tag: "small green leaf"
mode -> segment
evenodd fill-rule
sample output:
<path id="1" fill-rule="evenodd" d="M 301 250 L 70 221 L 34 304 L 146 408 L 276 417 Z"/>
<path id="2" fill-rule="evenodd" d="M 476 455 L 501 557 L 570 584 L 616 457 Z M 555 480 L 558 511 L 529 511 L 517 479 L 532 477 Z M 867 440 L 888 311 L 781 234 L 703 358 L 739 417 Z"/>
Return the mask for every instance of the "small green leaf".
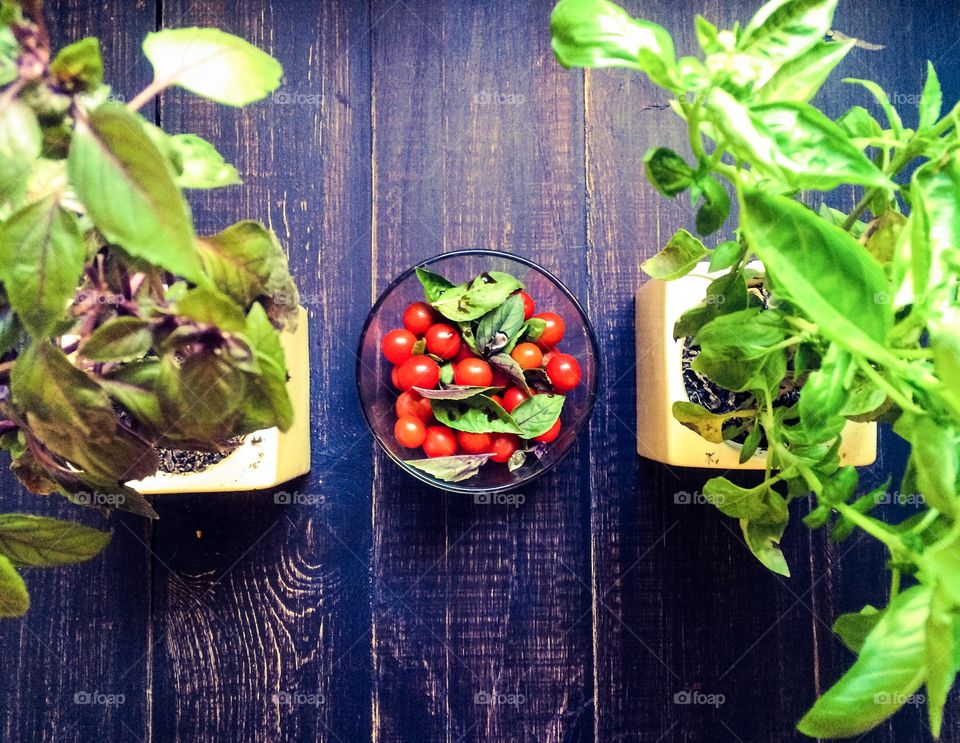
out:
<path id="1" fill-rule="evenodd" d="M 722 46 L 719 41 L 719 33 L 716 26 L 701 15 L 698 14 L 695 18 L 695 28 L 697 41 L 702 50 L 707 54 L 712 54 L 721 50 Z"/>
<path id="2" fill-rule="evenodd" d="M 860 612 L 844 614 L 837 618 L 833 626 L 833 630 L 845 645 L 853 652 L 859 654 L 868 634 L 876 627 L 884 613 L 872 606 L 866 605 Z"/>
<path id="3" fill-rule="evenodd" d="M 667 197 L 673 197 L 690 187 L 694 176 L 694 171 L 679 154 L 666 147 L 659 147 L 648 150 L 644 158 L 645 170 L 648 180 L 658 192 Z"/>
<path id="4" fill-rule="evenodd" d="M 206 98 L 231 106 L 242 106 L 265 97 L 278 88 L 283 71 L 281 65 L 272 57 L 243 39 L 216 29 L 191 27 L 179 29 L 168 29 L 148 34 L 143 43 L 143 51 L 153 65 L 155 79 L 165 85 L 177 85 Z"/>
<path id="5" fill-rule="evenodd" d="M 41 156 L 42 134 L 36 116 L 31 108 L 18 99 L 13 99 L 0 108 L 0 195 L 11 200 L 20 197 L 35 161 Z"/>
<path id="6" fill-rule="evenodd" d="M 248 375 L 248 389 L 246 407 L 242 412 L 244 417 L 244 427 L 249 431 L 277 426 L 282 431 L 288 430 L 293 422 L 295 415 L 307 415 L 308 411 L 295 411 L 287 390 L 287 373 L 285 356 L 278 332 L 271 322 L 266 312 L 259 303 L 254 303 L 248 314 L 243 335 L 253 351 L 259 370 L 259 374 Z"/>
<path id="7" fill-rule="evenodd" d="M 834 69 L 847 55 L 856 44 L 856 40 L 851 39 L 840 42 L 821 40 L 801 55 L 786 61 L 755 95 L 756 101 L 762 103 L 787 102 L 805 103 L 814 97 Z"/>
<path id="8" fill-rule="evenodd" d="M 169 137 L 170 145 L 175 151 L 181 166 L 176 181 L 181 188 L 198 189 L 211 189 L 243 183 L 235 167 L 227 163 L 211 143 L 196 135 L 190 134 L 179 134 Z"/>
<path id="9" fill-rule="evenodd" d="M 476 455 L 460 455 L 414 460 L 408 460 L 404 463 L 445 482 L 457 482 L 468 479 L 476 475 L 480 469 L 490 458 L 491 454 L 480 454 Z"/>
<path id="10" fill-rule="evenodd" d="M 742 488 L 724 477 L 713 477 L 705 483 L 703 492 L 707 502 L 712 503 L 724 514 L 730 517 L 740 519 L 760 518 L 768 509 L 764 496 L 768 488 L 763 484 L 753 488 Z"/>
<path id="11" fill-rule="evenodd" d="M 456 322 L 465 322 L 477 319 L 504 303 L 511 294 L 523 288 L 523 284 L 510 274 L 490 271 L 482 274 L 470 282 L 448 289 L 436 300 L 430 304 L 445 317 Z"/>
<path id="12" fill-rule="evenodd" d="M 931 730 L 935 739 L 939 739 L 943 720 L 943 711 L 957 673 L 958 636 L 957 617 L 955 607 L 947 593 L 938 586 L 933 591 L 930 607 L 930 613 L 926 624 L 927 704 Z"/>
<path id="13" fill-rule="evenodd" d="M 497 403 L 485 395 L 476 395 L 464 400 L 444 400 L 434 399 L 431 404 L 433 412 L 439 422 L 456 430 L 477 433 L 507 433 L 522 434 L 523 430 L 512 416 Z"/>
<path id="14" fill-rule="evenodd" d="M 442 276 L 417 266 L 415 270 L 417 276 L 424 288 L 426 298 L 428 302 L 432 303 L 438 300 L 444 292 L 449 289 L 454 288 L 454 284 Z"/>
<path id="15" fill-rule="evenodd" d="M 874 97 L 886 115 L 892 131 L 894 138 L 900 140 L 903 136 L 903 127 L 902 120 L 898 113 L 891 103 L 887 94 L 877 83 L 869 80 L 851 78 L 847 78 L 842 81 L 851 84 L 857 84 L 862 86 L 868 90 Z"/>
<path id="16" fill-rule="evenodd" d="M 526 379 L 523 368 L 510 356 L 503 353 L 492 355 L 488 360 L 491 366 L 505 374 L 510 380 L 515 385 L 528 394 L 531 392 Z"/>
<path id="17" fill-rule="evenodd" d="M 730 197 L 719 181 L 710 176 L 706 176 L 696 181 L 704 201 L 696 215 L 696 228 L 698 233 L 703 236 L 709 235 L 718 230 L 726 221 L 729 215 L 730 207 Z"/>
<path id="18" fill-rule="evenodd" d="M 838 0 L 774 0 L 763 5 L 744 29 L 738 43 L 738 48 L 760 58 L 773 61 L 782 61 L 796 58 L 821 41 L 830 28 Z"/>
<path id="19" fill-rule="evenodd" d="M 844 113 L 836 122 L 851 138 L 874 139 L 882 137 L 883 129 L 873 116 L 864 108 L 860 106 L 853 106 Z"/>
<path id="20" fill-rule="evenodd" d="M 51 567 L 72 564 L 92 559 L 104 549 L 110 541 L 111 535 L 84 525 L 52 518 L 15 513 L 0 514 L 0 553 L 8 558 L 18 567 Z"/>
<path id="21" fill-rule="evenodd" d="M 958 443 L 955 431 L 939 424 L 930 416 L 904 412 L 897 421 L 894 430 L 912 444 L 910 456 L 915 468 L 918 487 L 928 505 L 951 517 L 958 513 L 957 479 L 960 469 L 958 458 Z"/>
<path id="22" fill-rule="evenodd" d="M 88 37 L 62 48 L 50 64 L 50 72 L 56 77 L 59 82 L 69 90 L 90 90 L 102 84 L 103 80 L 103 66 L 98 38 Z"/>
<path id="23" fill-rule="evenodd" d="M 519 294 L 512 294 L 505 301 L 482 316 L 478 323 L 476 333 L 476 345 L 483 355 L 503 350 L 524 326 L 524 311 L 523 302 Z"/>
<path id="24" fill-rule="evenodd" d="M 9 559 L 0 554 L 0 618 L 18 617 L 26 614 L 30 606 L 30 598 L 23 580 Z"/>
<path id="25" fill-rule="evenodd" d="M 940 117 L 943 99 L 942 90 L 938 77 L 932 62 L 927 62 L 927 76 L 922 93 L 919 105 L 919 118 L 918 131 L 924 130 L 934 125 Z"/>
<path id="26" fill-rule="evenodd" d="M 150 349 L 153 338 L 149 322 L 140 318 L 132 317 L 116 317 L 103 324 L 82 342 L 78 350 L 81 355 L 93 361 L 129 361 L 140 358 Z"/>
<path id="27" fill-rule="evenodd" d="M 563 395 L 536 394 L 520 403 L 511 413 L 517 425 L 523 438 L 531 439 L 546 433 L 556 422 L 561 414 L 565 399 Z"/>
<path id="28" fill-rule="evenodd" d="M 733 417 L 729 414 L 716 414 L 695 403 L 686 401 L 675 401 L 672 407 L 672 413 L 674 418 L 683 425 L 696 433 L 706 440 L 712 443 L 722 443 L 725 439 L 723 435 L 723 425 Z M 744 416 L 752 418 L 752 411 L 748 411 Z"/>
<path id="29" fill-rule="evenodd" d="M 742 248 L 739 242 L 730 240 L 721 243 L 711 252 L 709 268 L 710 272 L 718 272 L 732 267 L 739 260 L 742 253 Z"/>
<path id="30" fill-rule="evenodd" d="M 242 332 L 246 323 L 244 312 L 234 299 L 222 293 L 212 287 L 196 287 L 188 290 L 173 303 L 175 312 L 196 322 L 215 326 L 222 330 L 234 332 Z"/>
<path id="31" fill-rule="evenodd" d="M 0 279 L 6 289 L 10 302 L 23 324 L 34 338 L 45 337 L 64 317 L 68 302 L 76 289 L 83 269 L 85 248 L 76 217 L 59 205 L 55 197 L 51 196 L 28 206 L 11 216 L 0 228 Z"/>
<path id="32" fill-rule="evenodd" d="M 684 276 L 694 269 L 700 261 L 710 253 L 702 242 L 685 230 L 681 229 L 674 234 L 667 243 L 658 253 L 641 264 L 641 269 L 652 278 L 670 281 Z"/>
<path id="33" fill-rule="evenodd" d="M 741 519 L 741 528 L 748 547 L 757 559 L 771 571 L 786 577 L 790 577 L 790 571 L 785 558 L 779 546 L 789 518 L 786 504 L 782 497 L 772 490 L 766 492 L 768 503 L 768 510 L 762 517 L 755 519 Z"/>

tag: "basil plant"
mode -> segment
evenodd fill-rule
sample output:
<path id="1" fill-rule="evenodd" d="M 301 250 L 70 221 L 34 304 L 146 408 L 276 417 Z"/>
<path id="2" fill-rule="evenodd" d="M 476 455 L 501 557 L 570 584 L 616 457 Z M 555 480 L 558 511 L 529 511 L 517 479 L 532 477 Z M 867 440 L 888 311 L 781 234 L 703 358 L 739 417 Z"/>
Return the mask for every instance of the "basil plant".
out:
<path id="1" fill-rule="evenodd" d="M 746 489 L 718 476 L 703 490 L 725 515 L 739 520 L 748 547 L 765 566 L 782 575 L 790 574 L 779 544 L 792 510 L 801 509 L 806 526 L 827 529 L 836 541 L 861 531 L 889 550 L 890 596 L 886 608 L 867 607 L 837 619 L 835 632 L 859 657 L 845 675 L 814 704 L 797 728 L 811 737 L 856 737 L 887 719 L 925 685 L 931 731 L 939 736 L 944 706 L 960 663 L 960 496 L 958 490 L 960 423 L 960 107 L 944 112 L 941 89 L 933 66 L 928 64 L 915 128 L 907 127 L 881 87 L 870 80 L 847 80 L 875 97 L 882 120 L 857 105 L 833 121 L 809 102 L 855 42 L 828 38 L 837 0 L 773 0 L 744 25 L 721 31 L 703 17 L 696 17 L 696 37 L 703 55 L 676 58 L 670 33 L 603 0 L 561 0 L 550 17 L 553 47 L 560 64 L 571 67 L 627 67 L 642 72 L 672 97 L 671 106 L 689 133 L 690 151 L 684 155 L 662 147 L 651 149 L 645 159 L 649 183 L 667 198 L 689 193 L 700 237 L 721 234 L 712 248 L 682 229 L 643 267 L 654 279 L 676 279 L 706 260 L 717 274 L 701 303 L 683 314 L 673 333 L 700 348 L 692 368 L 718 388 L 739 393 L 744 402 L 732 411 L 709 410 L 687 401 L 674 404 L 677 419 L 715 441 L 741 441 L 743 462 L 762 447 L 768 454 L 762 483 Z M 848 420 L 887 422 L 910 446 L 909 464 L 897 490 L 923 504 L 881 520 L 872 511 L 889 499 L 890 483 L 866 494 L 858 485 L 858 472 L 838 459 L 841 432 Z M 853 189 L 860 198 L 849 214 L 831 208 Z M 727 225 L 734 198 L 739 225 Z"/>
<path id="2" fill-rule="evenodd" d="M 298 298 L 284 252 L 272 232 L 256 221 L 240 221 L 210 236 L 198 236 L 183 191 L 240 184 L 238 174 L 206 140 L 192 134 L 167 134 L 136 111 L 165 88 L 175 85 L 217 102 L 237 107 L 261 99 L 276 89 L 283 71 L 278 62 L 246 41 L 214 29 L 188 28 L 148 34 L 142 49 L 154 68 L 155 80 L 125 106 L 104 82 L 98 40 L 89 37 L 53 53 L 42 17 L 27 17 L 18 4 L 3 0 L 0 4 L 0 447 L 11 453 L 13 470 L 27 489 L 91 505 L 90 493 L 104 493 L 104 502 L 147 516 L 156 516 L 148 502 L 125 483 L 156 472 L 159 448 L 217 451 L 234 438 L 268 427 L 289 428 L 293 416 L 279 332 L 296 322 Z M 29 600 L 17 567 L 55 565 L 91 557 L 104 546 L 106 535 L 74 525 L 15 514 L 0 517 L 0 616 L 25 612 Z"/>

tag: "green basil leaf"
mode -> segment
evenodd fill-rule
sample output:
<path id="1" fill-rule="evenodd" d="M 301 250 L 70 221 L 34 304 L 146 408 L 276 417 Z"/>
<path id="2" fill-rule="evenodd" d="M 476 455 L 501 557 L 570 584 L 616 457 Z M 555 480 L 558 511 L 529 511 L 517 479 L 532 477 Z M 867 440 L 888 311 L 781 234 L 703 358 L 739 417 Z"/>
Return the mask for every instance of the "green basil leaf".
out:
<path id="1" fill-rule="evenodd" d="M 693 181 L 694 171 L 679 154 L 666 147 L 657 147 L 647 151 L 644 159 L 646 176 L 648 180 L 658 192 L 667 197 L 673 197 L 689 188 Z"/>
<path id="2" fill-rule="evenodd" d="M 856 44 L 854 38 L 840 42 L 821 40 L 801 55 L 786 61 L 755 95 L 757 102 L 765 103 L 784 102 L 806 103 L 818 92 L 830 74 Z"/>
<path id="3" fill-rule="evenodd" d="M 247 397 L 243 404 L 241 426 L 248 431 L 274 427 L 286 432 L 292 424 L 296 414 L 307 415 L 308 411 L 295 412 L 287 388 L 287 372 L 285 355 L 278 332 L 271 322 L 267 313 L 259 303 L 254 303 L 247 315 L 243 336 L 252 349 L 259 373 L 247 376 Z"/>
<path id="4" fill-rule="evenodd" d="M 161 411 L 172 424 L 171 428 L 162 432 L 165 438 L 172 441 L 193 442 L 221 441 L 237 435 L 236 424 L 241 415 L 249 376 L 232 365 L 218 353 L 204 352 L 176 360 L 172 353 L 162 357 L 155 387 Z"/>
<path id="5" fill-rule="evenodd" d="M 733 416 L 729 414 L 716 414 L 695 403 L 684 401 L 675 401 L 672 406 L 672 413 L 674 418 L 683 425 L 696 433 L 706 440 L 713 443 L 723 443 L 725 439 L 723 435 L 723 425 L 729 421 Z M 750 412 L 744 417 L 753 417 Z"/>
<path id="6" fill-rule="evenodd" d="M 728 193 L 716 179 L 710 176 L 706 176 L 696 181 L 704 201 L 696 215 L 696 229 L 699 234 L 705 236 L 717 231 L 726 221 L 729 215 L 730 207 L 730 198 Z"/>
<path id="7" fill-rule="evenodd" d="M 527 456 L 527 451 L 519 449 L 512 454 L 507 463 L 508 471 L 513 472 L 522 467 L 526 460 Z"/>
<path id="8" fill-rule="evenodd" d="M 782 497 L 773 490 L 766 490 L 767 510 L 762 517 L 754 519 L 741 519 L 741 529 L 748 547 L 761 563 L 773 572 L 786 577 L 790 577 L 790 571 L 785 558 L 779 546 L 789 518 L 786 504 Z"/>
<path id="9" fill-rule="evenodd" d="M 748 23 L 738 41 L 738 48 L 760 58 L 773 61 L 782 61 L 796 58 L 823 39 L 830 28 L 838 0 L 774 0 L 765 4 Z"/>
<path id="10" fill-rule="evenodd" d="M 719 40 L 719 33 L 716 26 L 701 15 L 698 14 L 695 18 L 695 30 L 698 43 L 702 50 L 707 54 L 712 54 L 721 51 L 722 46 Z"/>
<path id="11" fill-rule="evenodd" d="M 943 99 L 942 90 L 938 77 L 932 62 L 927 62 L 927 75 L 919 105 L 919 118 L 918 131 L 924 130 L 934 125 L 940 117 Z"/>
<path id="12" fill-rule="evenodd" d="M 102 84 L 103 80 L 103 67 L 99 42 L 96 38 L 88 37 L 64 47 L 60 50 L 50 64 L 50 71 L 57 79 L 61 85 L 72 91 L 79 90 L 90 90 Z"/>
<path id="13" fill-rule="evenodd" d="M 739 463 L 742 464 L 746 462 L 756 454 L 761 440 L 762 431 L 762 427 L 759 423 L 755 423 L 751 429 L 743 443 L 738 459 Z"/>
<path id="14" fill-rule="evenodd" d="M 917 169 L 912 178 L 911 199 L 917 219 L 918 239 L 911 241 L 911 259 L 917 293 L 924 294 L 932 268 L 940 264 L 943 256 L 960 245 L 960 209 L 957 202 L 957 195 L 960 191 L 960 164 L 955 156 L 939 161 L 931 161 Z"/>
<path id="15" fill-rule="evenodd" d="M 523 369 L 511 356 L 501 353 L 490 357 L 488 361 L 492 367 L 501 371 L 517 386 L 529 395 L 531 392 Z"/>
<path id="16" fill-rule="evenodd" d="M 845 112 L 836 122 L 840 128 L 852 138 L 869 139 L 876 139 L 882 137 L 883 129 L 873 116 L 864 108 L 860 106 L 854 106 Z"/>
<path id="17" fill-rule="evenodd" d="M 464 386 L 454 385 L 439 389 L 428 389 L 416 387 L 412 388 L 420 395 L 425 398 L 433 400 L 467 400 L 478 395 L 484 395 L 502 388 L 489 386 Z"/>
<path id="18" fill-rule="evenodd" d="M 730 268 L 737 263 L 741 256 L 742 252 L 742 248 L 739 242 L 730 240 L 721 243 L 711 252 L 709 268 L 710 272 L 718 272 Z"/>
<path id="19" fill-rule="evenodd" d="M 452 363 L 448 363 L 440 366 L 440 380 L 443 384 L 448 385 L 453 384 L 454 378 L 454 369 Z"/>
<path id="20" fill-rule="evenodd" d="M 79 524 L 52 518 L 15 513 L 0 514 L 0 553 L 8 558 L 18 567 L 51 567 L 71 564 L 92 559 L 106 547 L 111 538 L 110 534 Z"/>
<path id="21" fill-rule="evenodd" d="M 475 455 L 460 455 L 414 460 L 406 460 L 405 463 L 438 479 L 445 482 L 459 482 L 475 476 L 483 465 L 489 460 L 491 454 L 479 454 Z"/>
<path id="22" fill-rule="evenodd" d="M 35 161 L 40 157 L 42 149 L 42 134 L 36 116 L 31 108 L 21 101 L 13 98 L 0 108 L 0 194 L 12 200 L 21 196 Z"/>
<path id="23" fill-rule="evenodd" d="M 917 585 L 899 594 L 891 603 L 876 626 L 866 637 L 858 659 L 843 677 L 820 698 L 796 727 L 807 736 L 827 738 L 858 736 L 875 727 L 897 711 L 922 684 L 926 673 L 925 650 L 925 625 L 930 612 L 931 587 L 923 585 Z"/>
<path id="24" fill-rule="evenodd" d="M 931 731 L 935 739 L 939 739 L 943 720 L 943 710 L 953 685 L 957 670 L 958 637 L 957 616 L 952 600 L 939 585 L 934 588 L 931 600 L 929 616 L 926 623 L 926 652 L 927 676 L 926 680 L 927 696 L 927 705 Z"/>
<path id="25" fill-rule="evenodd" d="M 522 434 L 523 430 L 512 416 L 496 402 L 484 395 L 476 395 L 464 400 L 444 400 L 434 399 L 431 404 L 434 415 L 439 422 L 456 430 L 477 433 L 507 433 Z"/>
<path id="26" fill-rule="evenodd" d="M 742 226 L 751 248 L 763 262 L 778 291 L 784 292 L 795 305 L 817 324 L 826 336 L 846 349 L 881 361 L 891 358 L 883 344 L 893 321 L 890 305 L 877 301 L 878 297 L 887 295 L 889 285 L 882 268 L 849 234 L 818 217 L 802 204 L 787 198 L 755 191 L 745 193 L 741 216 Z"/>
<path id="27" fill-rule="evenodd" d="M 177 85 L 206 98 L 231 106 L 242 106 L 265 97 L 278 88 L 283 71 L 281 65 L 272 57 L 243 39 L 213 28 L 194 28 L 168 29 L 148 34 L 143 43 L 143 52 L 153 65 L 155 80 L 167 85 Z"/>
<path id="28" fill-rule="evenodd" d="M 908 219 L 904 215 L 891 209 L 887 209 L 879 218 L 866 240 L 865 247 L 880 263 L 886 265 L 893 261 L 897 242 Z"/>
<path id="29" fill-rule="evenodd" d="M 243 183 L 235 167 L 227 163 L 211 143 L 194 134 L 177 134 L 168 138 L 180 166 L 176 182 L 181 188 L 198 189 L 210 189 Z"/>
<path id="30" fill-rule="evenodd" d="M 546 433 L 556 422 L 560 417 L 565 399 L 562 395 L 537 394 L 521 402 L 511 413 L 517 425 L 523 438 L 531 439 Z"/>
<path id="31" fill-rule="evenodd" d="M 960 472 L 960 463 L 958 459 L 958 444 L 956 432 L 939 424 L 929 416 L 920 416 L 905 412 L 897 421 L 894 430 L 911 443 L 911 460 L 915 468 L 917 484 L 927 504 L 951 518 L 958 513 L 957 477 Z"/>
<path id="32" fill-rule="evenodd" d="M 437 301 L 443 293 L 449 289 L 454 288 L 454 284 L 439 274 L 434 273 L 420 267 L 416 267 L 415 272 L 417 277 L 420 281 L 424 288 L 427 301 L 431 303 Z"/>
<path id="33" fill-rule="evenodd" d="M 243 332 L 246 322 L 244 312 L 233 299 L 211 286 L 200 286 L 187 290 L 173 302 L 175 312 L 196 322 L 215 326 L 221 330 L 233 332 Z"/>
<path id="34" fill-rule="evenodd" d="M 533 317 L 526 321 L 523 336 L 525 340 L 532 342 L 536 342 L 542 335 L 546 327 L 546 322 L 538 317 Z"/>
<path id="35" fill-rule="evenodd" d="M 714 505 L 724 514 L 733 518 L 744 519 L 759 518 L 769 509 L 764 498 L 767 488 L 764 484 L 753 488 L 742 488 L 724 477 L 713 477 L 705 483 L 703 492 L 706 500 Z"/>
<path id="36" fill-rule="evenodd" d="M 30 600 L 25 583 L 8 558 L 0 554 L 0 618 L 18 617 L 26 614 L 30 606 Z"/>
<path id="37" fill-rule="evenodd" d="M 845 422 L 841 414 L 842 409 L 847 399 L 847 389 L 850 384 L 849 372 L 854 363 L 853 355 L 833 343 L 826 354 L 820 369 L 809 375 L 801 390 L 798 408 L 802 425 L 810 431 L 830 429 L 829 433 L 839 432 Z"/>
<path id="38" fill-rule="evenodd" d="M 566 67 L 582 67 L 597 68 L 615 66 L 627 67 L 645 72 L 654 82 L 664 87 L 673 88 L 678 84 L 674 81 L 675 55 L 672 38 L 664 28 L 650 21 L 634 19 L 624 10 L 608 0 L 560 0 L 551 12 L 550 23 L 552 46 L 559 63 Z"/>
<path id="39" fill-rule="evenodd" d="M 506 347 L 517 335 L 524 326 L 524 310 L 522 298 L 517 294 L 512 294 L 502 304 L 486 313 L 480 318 L 476 332 L 476 345 L 483 355 L 494 353 Z"/>
<path id="40" fill-rule="evenodd" d="M 786 337 L 788 329 L 780 315 L 773 311 L 753 308 L 719 316 L 703 326 L 694 338 L 694 344 L 701 346 L 701 353 L 706 352 L 727 356 L 734 361 L 738 359 L 752 360 L 764 357 L 770 353 L 771 347 L 783 341 Z"/>
<path id="41" fill-rule="evenodd" d="M 500 272 L 486 272 L 477 277 L 473 281 L 448 289 L 436 300 L 430 304 L 445 317 L 456 322 L 465 322 L 477 319 L 506 301 L 508 297 L 523 286 L 514 276 Z"/>
<path id="42" fill-rule="evenodd" d="M 6 307 L 0 307 L 0 355 L 5 354 L 16 347 L 22 336 L 23 329 L 19 320 L 15 312 L 8 306 Z"/>
<path id="43" fill-rule="evenodd" d="M 849 649 L 855 653 L 859 654 L 868 634 L 876 627 L 883 615 L 883 611 L 867 604 L 860 612 L 844 614 L 837 618 L 833 626 L 833 631 Z"/>
<path id="44" fill-rule="evenodd" d="M 652 278 L 670 281 L 684 276 L 694 269 L 697 265 L 709 252 L 702 242 L 685 230 L 681 229 L 674 234 L 667 243 L 658 253 L 641 264 L 641 269 Z"/>
<path id="45" fill-rule="evenodd" d="M 206 283 L 194 245 L 193 225 L 185 202 L 172 177 L 169 166 L 161 153 L 145 133 L 138 117 L 118 103 L 107 103 L 96 109 L 87 120 L 78 120 L 69 153 L 68 166 L 70 180 L 97 226 L 110 241 L 120 244 L 128 253 L 198 284 Z"/>
<path id="46" fill-rule="evenodd" d="M 100 384 L 110 397 L 120 405 L 150 432 L 155 434 L 166 428 L 166 420 L 160 409 L 158 400 L 154 392 L 154 388 L 159 369 L 159 362 L 155 359 L 123 364 L 107 376 L 99 379 Z"/>
<path id="47" fill-rule="evenodd" d="M 68 302 L 78 285 L 85 259 L 85 247 L 75 215 L 60 207 L 55 197 L 51 196 L 28 206 L 11 216 L 0 228 L 0 278 L 6 290 L 10 303 L 25 327 L 33 337 L 45 337 L 58 325 L 64 316 Z"/>
<path id="48" fill-rule="evenodd" d="M 81 355 L 93 361 L 129 361 L 143 357 L 151 347 L 153 337 L 149 322 L 143 319 L 134 317 L 116 317 L 103 324 L 82 342 L 78 350 Z"/>
<path id="49" fill-rule="evenodd" d="M 874 97 L 886 115 L 892 131 L 894 138 L 898 140 L 902 138 L 904 133 L 902 120 L 896 110 L 891 103 L 887 94 L 882 87 L 873 81 L 853 78 L 847 78 L 842 81 L 847 83 L 860 85 L 867 89 Z"/>

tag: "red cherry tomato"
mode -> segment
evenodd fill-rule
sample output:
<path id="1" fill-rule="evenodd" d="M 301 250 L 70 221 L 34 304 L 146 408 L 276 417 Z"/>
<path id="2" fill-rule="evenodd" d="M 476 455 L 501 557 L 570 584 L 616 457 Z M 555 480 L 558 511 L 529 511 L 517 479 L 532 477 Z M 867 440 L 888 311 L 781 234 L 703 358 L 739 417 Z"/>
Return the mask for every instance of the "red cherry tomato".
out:
<path id="1" fill-rule="evenodd" d="M 579 364 L 573 356 L 556 352 L 550 360 L 546 370 L 556 392 L 564 394 L 575 388 L 581 382 L 581 369 Z"/>
<path id="2" fill-rule="evenodd" d="M 515 434 L 501 433 L 492 435 L 491 449 L 493 453 L 491 460 L 497 462 L 507 462 L 519 446 L 519 439 Z"/>
<path id="3" fill-rule="evenodd" d="M 489 433 L 474 433 L 462 431 L 458 431 L 456 435 L 460 450 L 468 454 L 474 454 L 489 453 L 493 451 L 492 446 L 492 435 Z"/>
<path id="4" fill-rule="evenodd" d="M 397 389 L 401 389 L 399 378 L 399 367 L 394 366 L 391 372 L 391 381 L 393 386 Z"/>
<path id="5" fill-rule="evenodd" d="M 508 412 L 512 412 L 516 407 L 529 398 L 529 395 L 519 388 L 514 387 L 507 390 L 503 396 L 503 407 Z"/>
<path id="6" fill-rule="evenodd" d="M 541 435 L 534 438 L 534 440 L 543 443 L 549 443 L 555 440 L 559 435 L 561 427 L 561 423 L 559 418 L 548 431 Z"/>
<path id="7" fill-rule="evenodd" d="M 492 400 L 502 407 L 504 406 L 504 402 L 503 398 L 499 395 L 493 394 L 495 395 L 490 395 L 490 399 Z"/>
<path id="8" fill-rule="evenodd" d="M 392 364 L 401 364 L 412 356 L 413 348 L 418 339 L 409 331 L 405 329 L 396 329 L 390 331 L 384 336 L 381 347 L 384 355 Z"/>
<path id="9" fill-rule="evenodd" d="M 420 418 L 412 416 L 402 416 L 397 420 L 394 430 L 394 434 L 397 441 L 406 448 L 414 449 L 423 445 L 427 434 L 427 430 L 423 422 Z"/>
<path id="10" fill-rule="evenodd" d="M 493 378 L 493 373 L 489 364 L 481 359 L 473 358 L 467 358 L 455 365 L 454 372 L 454 380 L 456 384 L 470 386 L 491 386 Z"/>
<path id="11" fill-rule="evenodd" d="M 469 358 L 480 358 L 463 342 L 458 352 L 452 360 L 454 364 L 458 363 L 463 360 Z"/>
<path id="12" fill-rule="evenodd" d="M 532 297 L 525 291 L 521 290 L 519 293 L 523 303 L 524 313 L 524 320 L 529 320 L 535 314 L 535 303 Z"/>
<path id="13" fill-rule="evenodd" d="M 433 308 L 425 302 L 416 302 L 409 305 L 403 313 L 403 323 L 406 329 L 418 336 L 424 335 L 433 323 L 435 314 Z"/>
<path id="14" fill-rule="evenodd" d="M 421 355 L 411 357 L 398 368 L 398 375 L 399 388 L 404 391 L 408 391 L 413 387 L 432 389 L 436 387 L 439 381 L 440 373 L 439 366 L 429 357 Z"/>
<path id="15" fill-rule="evenodd" d="M 430 400 L 423 397 L 413 390 L 408 390 L 400 394 L 397 399 L 395 408 L 398 418 L 406 416 L 416 417 L 425 423 L 430 423 L 433 419 L 433 415 Z"/>
<path id="16" fill-rule="evenodd" d="M 562 318 L 558 314 L 550 312 L 545 312 L 534 316 L 546 322 L 546 327 L 537 342 L 542 348 L 551 348 L 559 343 L 563 338 L 565 331 L 565 324 Z"/>
<path id="17" fill-rule="evenodd" d="M 510 386 L 511 382 L 509 377 L 499 368 L 492 368 L 493 378 L 490 386 L 505 388 Z"/>
<path id="18" fill-rule="evenodd" d="M 426 332 L 426 347 L 429 352 L 444 359 L 451 359 L 457 355 L 461 347 L 461 339 L 459 333 L 452 326 L 440 323 L 432 325 Z"/>
<path id="19" fill-rule="evenodd" d="M 457 438 L 453 430 L 445 426 L 439 425 L 427 427 L 423 448 L 425 454 L 429 457 L 434 457 L 451 456 L 455 455 L 458 449 Z"/>
<path id="20" fill-rule="evenodd" d="M 541 350 L 535 343 L 525 342 L 517 345 L 511 353 L 511 357 L 524 369 L 538 368 L 541 364 L 543 355 Z"/>

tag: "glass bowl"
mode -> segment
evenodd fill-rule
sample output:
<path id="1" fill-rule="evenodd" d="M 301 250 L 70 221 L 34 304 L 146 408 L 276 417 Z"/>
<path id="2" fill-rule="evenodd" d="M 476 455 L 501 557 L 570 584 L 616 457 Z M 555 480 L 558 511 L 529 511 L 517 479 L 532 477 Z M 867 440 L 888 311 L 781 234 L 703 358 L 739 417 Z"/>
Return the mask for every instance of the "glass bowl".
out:
<path id="1" fill-rule="evenodd" d="M 559 437 L 543 448 L 541 457 L 530 453 L 523 465 L 511 473 L 505 464 L 487 462 L 473 478 L 457 482 L 445 482 L 406 464 L 405 460 L 424 458 L 423 451 L 403 448 L 394 438 L 395 402 L 399 393 L 391 383 L 392 365 L 381 354 L 381 341 L 389 330 L 403 327 L 402 318 L 404 310 L 411 302 L 424 301 L 423 288 L 412 267 L 395 279 L 374 304 L 361 333 L 356 371 L 358 391 L 364 417 L 377 442 L 397 465 L 416 479 L 444 490 L 461 493 L 492 493 L 514 490 L 553 468 L 572 447 L 587 423 L 595 403 L 599 376 L 597 342 L 588 318 L 573 294 L 556 278 L 543 268 L 524 258 L 493 250 L 471 249 L 442 254 L 418 264 L 459 284 L 487 271 L 507 272 L 519 279 L 536 302 L 536 312 L 556 312 L 564 319 L 566 330 L 558 349 L 574 356 L 580 364 L 582 375 L 581 383 L 567 395 L 561 416 L 562 427 Z"/>

